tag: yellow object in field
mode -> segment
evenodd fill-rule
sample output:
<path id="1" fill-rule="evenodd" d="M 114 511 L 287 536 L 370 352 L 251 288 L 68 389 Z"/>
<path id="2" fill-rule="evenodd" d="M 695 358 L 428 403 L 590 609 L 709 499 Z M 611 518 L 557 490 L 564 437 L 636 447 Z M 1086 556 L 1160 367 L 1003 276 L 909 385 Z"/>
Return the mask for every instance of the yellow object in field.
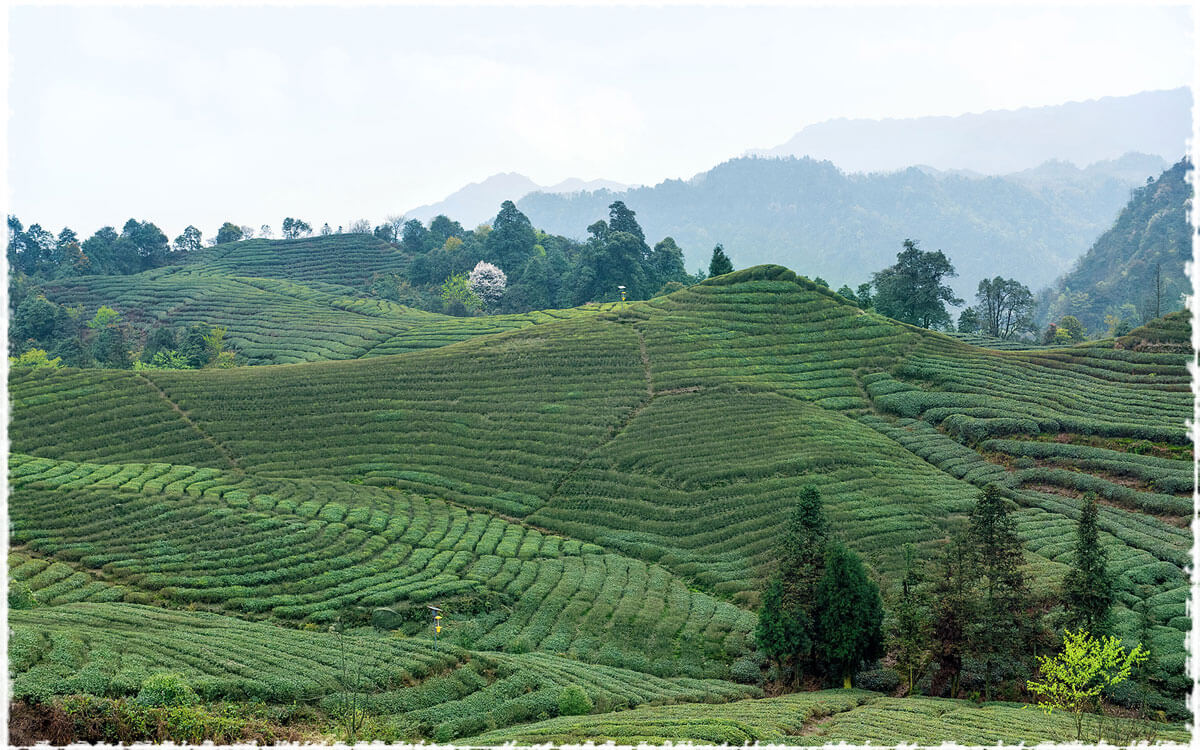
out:
<path id="1" fill-rule="evenodd" d="M 440 634 L 441 627 L 440 624 L 435 626 L 435 632 Z"/>

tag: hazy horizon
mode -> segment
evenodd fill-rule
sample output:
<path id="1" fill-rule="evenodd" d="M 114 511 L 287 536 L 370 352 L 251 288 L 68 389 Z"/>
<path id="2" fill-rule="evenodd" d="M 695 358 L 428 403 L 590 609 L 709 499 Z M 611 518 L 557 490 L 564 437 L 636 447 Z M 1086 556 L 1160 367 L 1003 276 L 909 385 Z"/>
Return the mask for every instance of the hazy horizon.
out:
<path id="1" fill-rule="evenodd" d="M 903 118 L 1052 105 L 1192 85 L 1194 54 L 1189 6 L 1127 7 L 615 8 L 456 8 L 20 7 L 9 10 L 9 212 L 57 231 L 65 224 L 84 235 L 132 217 L 157 223 L 172 238 L 189 223 L 211 236 L 223 220 L 275 229 L 287 215 L 335 226 L 363 217 L 378 222 L 498 173 L 517 172 L 547 186 L 570 178 L 652 185 L 671 178 L 686 178 L 752 150 L 782 144 L 807 125 L 838 118 Z"/>

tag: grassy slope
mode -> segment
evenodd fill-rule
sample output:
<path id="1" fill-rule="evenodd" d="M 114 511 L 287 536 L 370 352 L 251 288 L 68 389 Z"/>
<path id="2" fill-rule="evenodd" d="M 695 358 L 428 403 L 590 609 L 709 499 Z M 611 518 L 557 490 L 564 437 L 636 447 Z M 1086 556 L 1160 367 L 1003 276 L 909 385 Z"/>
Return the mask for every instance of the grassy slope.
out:
<path id="1" fill-rule="evenodd" d="M 183 263 L 129 276 L 89 276 L 60 280 L 47 286 L 47 297 L 63 305 L 81 305 L 86 318 L 102 305 L 113 307 L 137 327 L 146 331 L 165 322 L 178 326 L 201 322 L 227 328 L 226 342 L 249 364 L 277 364 L 386 355 L 440 346 L 484 334 L 505 331 L 599 311 L 603 306 L 478 318 L 457 318 L 418 310 L 365 295 L 364 290 L 373 274 L 403 272 L 411 259 L 389 244 L 367 235 L 342 235 L 285 241 L 255 240 L 212 247 Z"/>
<path id="2" fill-rule="evenodd" d="M 289 524 L 293 534 L 335 534 L 338 543 L 307 543 L 296 554 L 373 565 L 385 591 L 408 591 L 401 562 L 367 550 L 372 531 L 352 534 L 350 508 L 384 514 L 419 504 L 407 495 L 370 488 L 378 483 L 480 510 L 479 516 L 443 505 L 434 543 L 414 524 L 413 543 L 446 553 L 429 576 L 463 597 L 479 593 L 480 545 L 497 512 L 526 534 L 536 525 L 543 540 L 510 564 L 535 571 L 488 590 L 523 594 L 505 615 L 471 617 L 464 644 L 493 649 L 521 635 L 536 650 L 665 674 L 709 674 L 703 661 L 685 665 L 672 654 L 671 638 L 629 639 L 645 590 L 664 592 L 646 615 L 671 619 L 674 634 L 702 612 L 680 580 L 749 606 L 770 558 L 771 529 L 784 518 L 797 487 L 810 482 L 823 487 L 834 523 L 879 573 L 894 577 L 901 542 L 929 548 L 969 509 L 976 486 L 999 480 L 1019 507 L 1019 525 L 1039 587 L 1053 588 L 1064 570 L 1080 501 L 1058 480 L 1010 471 L 971 448 L 983 439 L 1057 435 L 1167 446 L 1185 441 L 1181 423 L 1190 410 L 1185 356 L 1095 348 L 995 353 L 864 313 L 777 267 L 762 267 L 625 309 L 394 357 L 217 372 L 13 374 L 13 450 L 47 458 L 69 475 L 65 461 L 163 463 L 137 468 L 102 487 L 85 481 L 64 495 L 96 517 L 96 538 L 81 541 L 56 514 L 64 492 L 31 482 L 14 494 L 14 527 L 43 553 L 74 561 L 114 546 L 125 562 L 120 584 L 186 598 L 201 587 L 134 575 L 196 575 L 189 560 L 213 559 L 211 575 L 221 575 L 221 535 L 233 524 L 270 538 L 265 523 Z M 1163 670 L 1182 678 L 1186 555 L 1192 541 L 1186 529 L 1144 511 L 1154 492 L 1138 492 L 1105 506 L 1101 520 L 1119 576 L 1118 632 L 1149 639 Z M 255 597 L 288 608 L 274 615 L 322 620 L 326 601 L 360 605 L 376 599 L 332 580 L 298 580 L 297 590 L 226 591 L 201 597 L 215 607 L 244 612 Z M 121 528 L 104 508 L 120 493 L 133 493 L 133 502 L 172 508 L 195 527 L 190 550 L 166 548 L 177 529 Z M 713 662 L 740 654 L 751 622 L 733 608 L 704 629 Z M 605 549 L 569 555 L 562 540 L 555 555 L 538 557 L 547 533 L 575 536 Z M 1185 461 L 1134 467 L 1155 479 L 1178 481 Z M 197 472 L 186 465 L 225 472 L 194 480 L 137 479 L 147 473 Z M 606 624 L 594 635 L 557 637 L 576 617 Z M 267 576 L 254 585 L 275 586 L 270 568 L 248 564 L 235 572 Z M 308 602 L 284 603 L 269 597 L 307 593 Z M 1084 466 L 1087 477 L 1108 482 L 1111 474 Z M 207 505 L 169 497 L 209 495 Z M 422 595 L 452 595 L 427 585 Z M 291 509 L 276 494 L 295 495 Z"/>

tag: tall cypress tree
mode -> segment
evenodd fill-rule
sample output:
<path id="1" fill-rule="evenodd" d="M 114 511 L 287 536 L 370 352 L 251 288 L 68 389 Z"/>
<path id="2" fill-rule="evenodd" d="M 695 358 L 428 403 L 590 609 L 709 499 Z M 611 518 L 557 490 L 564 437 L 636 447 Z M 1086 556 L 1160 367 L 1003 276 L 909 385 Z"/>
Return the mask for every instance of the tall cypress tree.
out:
<path id="1" fill-rule="evenodd" d="M 819 665 L 815 651 L 816 600 L 818 587 L 824 573 L 829 539 L 829 526 L 820 494 L 815 485 L 802 487 L 788 523 L 781 563 L 785 602 L 794 610 L 798 611 L 797 619 L 806 632 L 805 645 L 798 654 L 796 680 L 798 684 L 801 671 L 806 668 L 812 671 Z"/>
<path id="2" fill-rule="evenodd" d="M 882 630 L 883 610 L 879 589 L 868 577 L 859 557 L 839 543 L 830 546 L 824 574 L 817 589 L 816 606 L 816 649 L 832 676 L 842 678 L 844 688 L 850 689 L 853 675 L 865 661 L 882 656 Z"/>
<path id="3" fill-rule="evenodd" d="M 1007 505 L 996 485 L 987 485 L 971 513 L 968 537 L 973 547 L 974 574 L 981 597 L 977 614 L 967 631 L 967 641 L 971 651 L 985 666 L 985 698 L 991 701 L 993 678 L 998 666 L 1015 662 L 1023 652 L 1028 629 L 1024 612 L 1027 596 L 1027 585 L 1021 568 L 1023 557 L 1019 540 Z"/>
<path id="4" fill-rule="evenodd" d="M 1096 495 L 1088 492 L 1078 525 L 1074 567 L 1065 575 L 1063 596 L 1073 629 L 1084 629 L 1094 633 L 1104 630 L 1108 624 L 1108 617 L 1114 598 L 1114 580 L 1107 568 L 1107 554 L 1099 544 L 1097 524 L 1098 509 Z"/>
<path id="5" fill-rule="evenodd" d="M 793 684 L 798 686 L 803 669 L 815 663 L 813 651 L 816 595 L 824 570 L 829 527 L 819 492 L 814 486 L 806 486 L 801 491 L 785 525 L 779 556 L 778 572 L 764 596 L 760 617 L 761 638 L 759 644 L 769 656 L 778 659 L 781 667 L 792 666 Z M 785 645 L 792 650 L 786 655 L 781 651 L 773 655 L 769 649 L 782 649 Z"/>
<path id="6" fill-rule="evenodd" d="M 966 649 L 967 629 L 974 618 L 978 599 L 972 578 L 971 547 L 964 531 L 960 531 L 951 538 L 939 560 L 938 573 L 934 580 L 932 595 L 932 655 L 937 664 L 931 683 L 931 695 L 957 697 L 963 655 Z"/>
<path id="7" fill-rule="evenodd" d="M 756 647 L 779 665 L 781 675 L 789 669 L 798 669 L 795 663 L 799 654 L 808 652 L 811 648 L 810 629 L 803 610 L 785 605 L 783 587 L 780 577 L 776 576 L 772 580 L 763 597 L 755 633 Z"/>
<path id="8" fill-rule="evenodd" d="M 916 563 L 915 547 L 907 542 L 904 546 L 905 573 L 899 598 L 894 603 L 889 640 L 895 651 L 896 667 L 907 680 L 908 695 L 912 695 L 918 682 L 925 672 L 932 657 L 934 623 L 927 593 L 922 586 L 923 577 Z"/>
<path id="9" fill-rule="evenodd" d="M 800 607 L 811 614 L 817 588 L 823 573 L 828 541 L 829 527 L 818 488 L 810 485 L 802 488 L 787 523 L 780 561 L 780 568 L 784 589 L 785 601 L 791 606 Z"/>

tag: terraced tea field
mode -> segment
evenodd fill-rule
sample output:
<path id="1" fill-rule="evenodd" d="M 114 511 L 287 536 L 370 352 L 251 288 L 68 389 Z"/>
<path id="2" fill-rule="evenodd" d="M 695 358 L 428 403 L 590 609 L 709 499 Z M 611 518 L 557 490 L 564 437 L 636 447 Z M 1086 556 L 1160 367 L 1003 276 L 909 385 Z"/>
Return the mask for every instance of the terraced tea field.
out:
<path id="1" fill-rule="evenodd" d="M 484 650 L 544 650 L 662 675 L 728 676 L 728 662 L 748 651 L 745 634 L 753 626 L 753 615 L 691 590 L 660 566 L 605 552 L 595 545 L 550 535 L 493 516 L 382 489 L 330 483 L 249 480 L 242 475 L 162 464 L 96 465 L 33 459 L 12 455 L 12 542 L 98 572 L 127 591 L 125 599 L 169 606 L 202 605 L 244 616 L 328 624 L 352 611 L 355 621 L 393 623 L 425 617 L 427 601 L 455 611 L 451 640 Z M 631 646 L 626 637 L 636 632 L 641 642 Z"/>
<path id="2" fill-rule="evenodd" d="M 520 745 L 571 744 L 612 741 L 620 745 L 663 744 L 674 742 L 741 745 L 758 743 L 797 746 L 833 745 L 844 742 L 854 745 L 940 745 L 943 741 L 963 745 L 1018 745 L 1022 743 L 1073 742 L 1075 738 L 1074 720 L 1060 712 L 1049 716 L 1027 704 L 993 703 L 978 705 L 966 701 L 915 697 L 899 699 L 859 690 L 823 690 L 767 699 L 738 701 L 720 705 L 674 705 L 587 716 L 568 716 L 489 732 L 463 741 L 470 744 L 497 745 L 514 742 Z M 1141 740 L 1187 743 L 1191 735 L 1183 725 L 1155 722 L 1140 724 L 1117 720 L 1108 734 L 1110 739 L 1123 731 Z"/>
<path id="3" fill-rule="evenodd" d="M 80 305 L 87 319 L 102 305 L 111 306 L 137 327 L 146 330 L 169 321 L 174 327 L 201 323 L 225 327 L 225 342 L 245 363 L 254 365 L 379 356 L 442 346 L 478 336 L 600 312 L 612 305 L 593 305 L 571 310 L 552 310 L 513 315 L 461 318 L 432 313 L 369 297 L 356 288 L 313 280 L 302 283 L 276 278 L 222 275 L 207 266 L 184 265 L 160 268 L 132 276 L 78 277 L 49 286 L 47 298 L 65 305 Z"/>
<path id="4" fill-rule="evenodd" d="M 565 741 L 571 738 L 832 741 L 1050 740 L 1061 726 L 1033 709 L 833 692 L 725 704 L 759 694 L 754 612 L 779 530 L 802 486 L 819 487 L 835 534 L 860 553 L 885 589 L 898 586 L 904 544 L 931 558 L 966 517 L 980 488 L 993 482 L 1013 504 L 1035 590 L 1052 596 L 1066 572 L 1084 491 L 1099 494 L 1101 536 L 1118 579 L 1114 632 L 1151 648 L 1150 686 L 1160 700 L 1178 708 L 1188 684 L 1184 669 L 1193 459 L 1183 425 L 1192 409 L 1186 354 L 1100 345 L 1021 351 L 986 349 L 864 312 L 779 266 L 748 269 L 653 300 L 614 307 L 508 318 L 449 319 L 347 296 L 324 269 L 290 282 L 271 261 L 220 256 L 229 283 L 389 325 L 346 345 L 270 350 L 282 358 L 338 360 L 218 371 L 14 371 L 11 376 L 11 570 L 37 603 L 13 615 L 32 651 L 15 675 L 23 690 L 59 693 L 90 685 L 127 695 L 137 676 L 159 668 L 179 671 L 216 697 L 265 691 L 268 700 L 302 700 L 334 716 L 339 704 L 328 666 L 331 623 L 348 624 L 356 648 L 380 648 L 364 693 L 374 719 L 400 738 Z M 215 660 L 188 649 L 218 649 L 226 631 L 232 650 L 266 633 L 315 660 L 294 683 L 279 669 L 265 688 L 216 665 L 259 663 L 270 655 L 231 651 Z M 560 693 L 576 684 L 593 700 L 593 717 L 557 717 Z M 209 285 L 211 270 L 182 266 L 137 283 Z M 436 665 L 427 666 L 429 604 L 443 607 L 447 618 Z M 150 661 L 114 659 L 124 638 Z M 605 713 L 648 703 L 721 702 Z"/>

